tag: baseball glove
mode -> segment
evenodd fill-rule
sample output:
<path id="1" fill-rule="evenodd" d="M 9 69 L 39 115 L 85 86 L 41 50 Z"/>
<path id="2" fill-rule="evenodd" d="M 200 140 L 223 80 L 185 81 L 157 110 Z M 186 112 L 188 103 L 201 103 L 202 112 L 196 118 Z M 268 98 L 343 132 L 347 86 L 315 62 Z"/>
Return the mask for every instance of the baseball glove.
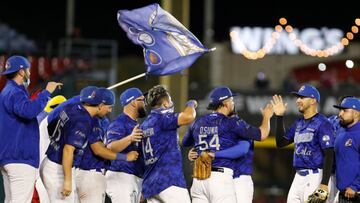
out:
<path id="1" fill-rule="evenodd" d="M 329 193 L 326 191 L 320 188 L 317 189 L 309 196 L 307 201 L 305 202 L 310 203 L 323 203 L 327 200 Z"/>
<path id="2" fill-rule="evenodd" d="M 195 160 L 193 170 L 193 178 L 199 179 L 200 180 L 204 180 L 210 177 L 211 172 L 212 158 L 206 151 L 203 151 L 199 157 Z"/>

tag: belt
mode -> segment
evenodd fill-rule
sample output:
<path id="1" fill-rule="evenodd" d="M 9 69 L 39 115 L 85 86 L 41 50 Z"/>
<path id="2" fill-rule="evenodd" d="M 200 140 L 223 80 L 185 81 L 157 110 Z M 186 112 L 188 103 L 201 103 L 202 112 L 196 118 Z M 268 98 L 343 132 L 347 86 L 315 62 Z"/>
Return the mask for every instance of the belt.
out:
<path id="1" fill-rule="evenodd" d="M 81 170 L 93 172 L 99 172 L 104 174 L 105 170 L 106 169 L 88 169 L 76 168 L 77 170 Z"/>
<path id="2" fill-rule="evenodd" d="M 224 168 L 220 167 L 213 167 L 212 166 L 211 171 L 215 172 L 219 172 L 224 173 Z"/>
<path id="3" fill-rule="evenodd" d="M 299 174 L 301 176 L 306 176 L 310 174 L 310 173 L 315 174 L 319 173 L 319 169 L 305 169 L 301 170 L 298 170 L 296 171 L 298 175 Z"/>

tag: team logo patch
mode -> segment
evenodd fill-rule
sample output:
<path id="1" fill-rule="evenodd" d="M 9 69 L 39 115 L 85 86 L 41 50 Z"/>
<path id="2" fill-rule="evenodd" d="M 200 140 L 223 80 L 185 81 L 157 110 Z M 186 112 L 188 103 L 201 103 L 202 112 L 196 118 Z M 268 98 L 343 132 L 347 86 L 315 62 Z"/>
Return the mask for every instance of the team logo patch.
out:
<path id="1" fill-rule="evenodd" d="M 91 94 L 91 95 L 88 96 L 88 98 L 95 98 L 96 94 L 96 92 L 94 90 Z"/>
<path id="2" fill-rule="evenodd" d="M 152 50 L 146 50 L 145 56 L 148 62 L 153 65 L 157 65 L 161 64 L 162 60 L 161 56 L 159 54 Z"/>
<path id="3" fill-rule="evenodd" d="M 138 37 L 138 41 L 148 46 L 152 46 L 155 42 L 154 38 L 148 33 L 144 32 L 140 33 Z"/>
<path id="4" fill-rule="evenodd" d="M 325 142 L 330 140 L 330 136 L 328 135 L 324 135 L 322 138 L 323 141 Z"/>
<path id="5" fill-rule="evenodd" d="M 350 147 L 348 146 L 352 146 L 352 139 L 348 139 L 345 143 L 345 146 Z"/>

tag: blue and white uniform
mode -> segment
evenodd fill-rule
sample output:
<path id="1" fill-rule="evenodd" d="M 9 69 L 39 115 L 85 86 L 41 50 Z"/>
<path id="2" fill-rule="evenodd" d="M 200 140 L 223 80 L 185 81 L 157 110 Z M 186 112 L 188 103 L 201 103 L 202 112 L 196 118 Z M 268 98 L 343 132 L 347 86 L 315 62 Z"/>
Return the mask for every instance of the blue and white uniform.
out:
<path id="1" fill-rule="evenodd" d="M 296 170 L 296 174 L 291 186 L 288 196 L 287 202 L 304 202 L 312 192 L 316 190 L 320 184 L 322 179 L 322 171 L 324 159 L 324 150 L 328 148 L 333 148 L 334 144 L 334 133 L 331 124 L 324 115 L 318 113 L 310 118 L 305 120 L 304 118 L 298 119 L 286 132 L 284 138 L 294 143 L 294 149 L 293 166 Z"/>
<path id="2" fill-rule="evenodd" d="M 58 117 L 53 119 L 48 125 L 48 130 L 50 137 L 50 144 L 46 153 L 47 155 L 42 165 L 40 173 L 45 186 L 48 192 L 51 202 L 56 201 L 75 202 L 75 174 L 72 170 L 72 185 L 73 192 L 65 198 L 61 194 L 64 175 L 62 165 L 62 158 L 64 145 L 67 144 L 75 147 L 73 163 L 73 167 L 79 167 L 85 149 L 88 143 L 87 136 L 92 133 L 93 119 L 83 105 L 78 104 L 76 105 L 70 105 L 64 108 L 60 113 Z"/>
<path id="3" fill-rule="evenodd" d="M 187 133 L 184 137 L 183 142 L 183 146 L 191 146 L 193 145 L 198 146 L 199 151 L 207 150 L 214 151 L 225 150 L 236 145 L 240 139 L 250 139 L 261 140 L 261 133 L 259 128 L 251 126 L 241 119 L 237 117 L 235 118 L 229 118 L 223 114 L 214 112 L 206 115 L 196 120 L 191 126 Z M 238 170 L 239 165 L 239 161 L 232 159 L 215 157 L 212 163 L 212 172 L 210 178 L 202 180 L 193 179 L 193 184 L 191 190 L 191 195 L 194 202 L 236 202 L 236 195 L 233 178 L 234 172 L 235 171 L 240 174 Z"/>
<path id="4" fill-rule="evenodd" d="M 145 169 L 143 179 L 143 195 L 151 202 L 158 202 L 155 200 L 159 198 L 166 202 L 173 202 L 190 203 L 190 198 L 187 189 L 182 167 L 182 157 L 179 144 L 179 138 L 177 133 L 179 113 L 172 113 L 170 109 L 165 109 L 159 108 L 151 111 L 151 113 L 141 125 L 141 128 L 143 132 L 142 147 L 145 165 Z"/>
<path id="5" fill-rule="evenodd" d="M 39 125 L 37 119 L 38 114 L 44 109 L 49 98 L 50 94 L 47 90 L 43 90 L 38 96 L 36 100 L 30 101 L 29 95 L 24 86 L 25 85 L 18 85 L 14 80 L 8 80 L 6 85 L 0 95 L 0 168 L 3 176 L 6 199 L 5 201 L 24 202 L 30 202 L 34 188 L 36 178 L 37 170 L 39 166 Z"/>
<path id="6" fill-rule="evenodd" d="M 75 169 L 76 175 L 75 179 L 76 185 L 77 194 L 79 198 L 80 202 L 104 202 L 105 200 L 106 182 L 104 174 L 104 170 L 105 160 L 102 158 L 95 155 L 92 150 L 90 146 L 91 145 L 97 142 L 105 143 L 105 137 L 106 129 L 109 123 L 108 118 L 103 118 L 93 117 L 93 132 L 87 136 L 88 143 L 85 148 L 81 161 L 78 167 Z"/>
<path id="7" fill-rule="evenodd" d="M 142 178 L 144 169 L 144 165 L 143 161 L 142 156 L 138 156 L 140 157 L 135 161 L 130 162 L 126 161 L 116 160 L 111 161 L 109 166 L 107 166 L 106 178 L 107 184 L 106 192 L 113 202 L 136 203 L 140 202 L 142 186 Z M 124 113 L 121 113 L 109 126 L 107 130 L 107 144 L 110 144 L 111 142 L 119 140 L 131 134 L 134 128 L 137 124 L 137 122 Z M 126 148 L 121 153 L 127 153 L 131 151 L 137 151 L 141 154 L 141 147 L 139 143 L 132 143 Z"/>

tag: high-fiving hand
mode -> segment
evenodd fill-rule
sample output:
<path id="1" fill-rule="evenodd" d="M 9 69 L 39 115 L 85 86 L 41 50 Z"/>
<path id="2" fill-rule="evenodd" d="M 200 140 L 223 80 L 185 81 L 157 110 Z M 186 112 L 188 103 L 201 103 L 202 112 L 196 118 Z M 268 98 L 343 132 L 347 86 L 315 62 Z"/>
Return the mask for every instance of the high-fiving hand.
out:
<path id="1" fill-rule="evenodd" d="M 274 112 L 276 116 L 282 116 L 284 115 L 287 108 L 287 103 L 284 104 L 282 99 L 281 95 L 274 95 L 273 98 L 273 100 L 271 100 L 271 103 L 273 107 Z"/>

